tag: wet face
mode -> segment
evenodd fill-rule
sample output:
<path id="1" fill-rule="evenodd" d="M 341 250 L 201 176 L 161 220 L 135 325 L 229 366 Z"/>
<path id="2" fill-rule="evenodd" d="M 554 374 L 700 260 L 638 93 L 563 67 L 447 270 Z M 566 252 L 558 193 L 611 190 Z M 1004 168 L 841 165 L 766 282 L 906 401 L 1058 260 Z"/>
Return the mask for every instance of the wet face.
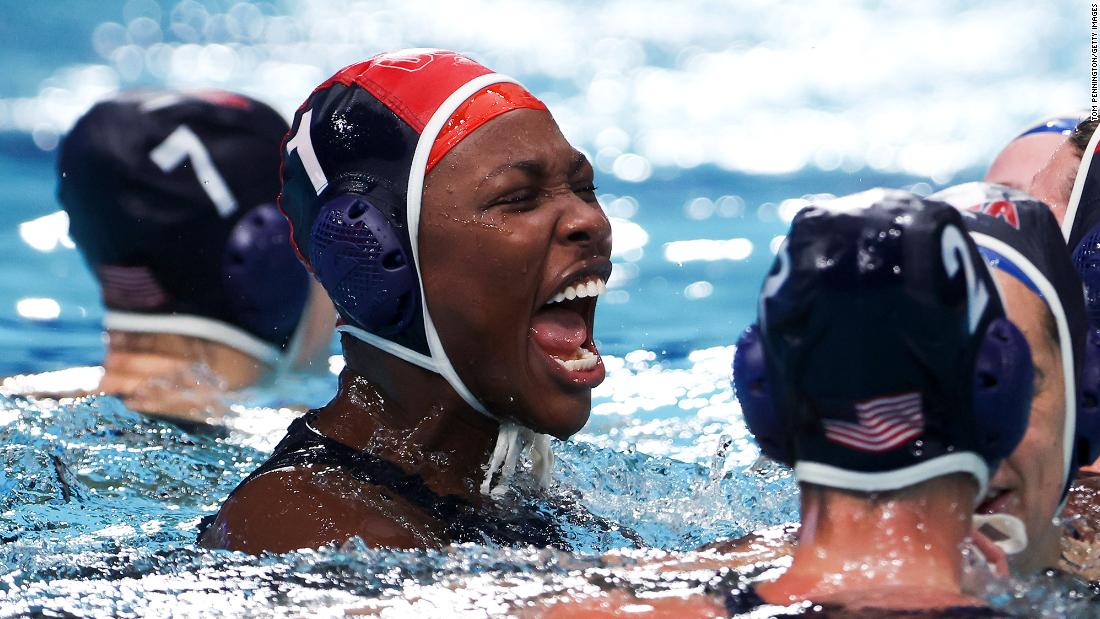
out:
<path id="1" fill-rule="evenodd" d="M 1064 140 L 1047 163 L 1036 173 L 1026 191 L 1050 206 L 1059 224 L 1063 221 L 1078 169 L 1081 162 L 1081 156 L 1074 144 L 1068 140 Z"/>
<path id="2" fill-rule="evenodd" d="M 451 150 L 426 177 L 420 228 L 420 261 L 428 307 L 448 355 L 464 383 L 495 414 L 562 438 L 577 432 L 588 419 L 592 388 L 604 380 L 604 367 L 593 342 L 592 330 L 596 299 L 610 275 L 611 226 L 596 199 L 591 164 L 567 142 L 551 116 L 545 111 L 522 109 L 506 113 L 485 124 Z"/>
<path id="3" fill-rule="evenodd" d="M 1057 553 L 1057 532 L 1051 521 L 1059 504 L 1063 483 L 1064 452 L 1065 392 L 1060 350 L 1052 325 L 1052 317 L 1041 298 L 1014 278 L 999 271 L 994 271 L 1003 293 L 1008 318 L 1024 333 L 1031 350 L 1035 372 L 1034 392 L 1028 427 L 1023 439 L 1012 454 L 1002 462 L 989 484 L 989 493 L 979 507 L 979 513 L 1008 513 L 1023 521 L 1028 533 L 1029 547 L 1021 556 L 1024 563 L 1034 561 L 1034 565 L 1020 566 L 1028 571 L 1041 567 L 1049 561 L 1051 552 Z"/>
<path id="4" fill-rule="evenodd" d="M 1062 134 L 1046 132 L 1026 135 L 1011 142 L 999 153 L 992 163 L 983 180 L 987 182 L 1003 184 L 1026 192 L 1036 173 L 1046 165 L 1060 145 L 1067 140 Z"/>

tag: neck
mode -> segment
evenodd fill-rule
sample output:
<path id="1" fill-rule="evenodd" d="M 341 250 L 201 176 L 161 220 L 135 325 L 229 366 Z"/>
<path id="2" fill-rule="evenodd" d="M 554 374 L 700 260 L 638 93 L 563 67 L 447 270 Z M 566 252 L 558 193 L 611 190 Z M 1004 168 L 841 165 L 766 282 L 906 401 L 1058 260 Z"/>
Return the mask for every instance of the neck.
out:
<path id="1" fill-rule="evenodd" d="M 408 473 L 419 475 L 433 492 L 440 495 L 457 495 L 475 503 L 480 499 L 479 487 L 499 429 L 498 424 L 470 408 L 442 377 L 385 354 L 378 354 L 366 365 L 355 356 L 347 354 L 349 364 L 340 375 L 340 388 L 335 398 L 319 411 L 315 426 L 319 432 L 350 447 L 368 452 L 396 464 Z"/>
<path id="2" fill-rule="evenodd" d="M 267 370 L 266 365 L 239 351 L 219 343 L 181 335 L 156 333 L 141 333 L 107 330 L 107 350 L 104 361 L 104 375 L 99 386 L 100 391 L 120 397 L 130 408 L 143 412 L 198 421 L 225 412 L 220 397 L 224 391 L 238 389 L 256 383 Z"/>
<path id="3" fill-rule="evenodd" d="M 971 601 L 961 594 L 962 565 L 961 546 L 969 532 L 974 488 L 972 482 L 953 476 L 932 481 L 952 481 L 966 485 L 960 488 L 925 488 L 918 492 L 908 489 L 877 499 L 866 494 L 803 486 L 801 536 L 789 570 L 777 580 L 760 585 L 760 594 L 770 601 L 787 604 L 794 601 L 841 602 L 852 598 L 877 608 L 963 604 Z"/>

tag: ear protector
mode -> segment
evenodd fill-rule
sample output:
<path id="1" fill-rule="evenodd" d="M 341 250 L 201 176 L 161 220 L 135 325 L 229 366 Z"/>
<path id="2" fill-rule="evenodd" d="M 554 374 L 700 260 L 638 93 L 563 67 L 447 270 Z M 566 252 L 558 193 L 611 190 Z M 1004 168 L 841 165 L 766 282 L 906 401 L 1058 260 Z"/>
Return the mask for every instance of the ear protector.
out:
<path id="1" fill-rule="evenodd" d="M 1077 403 L 1076 432 L 1077 441 L 1076 450 L 1076 460 L 1079 465 L 1091 464 L 1100 458 L 1100 330 L 1090 326 L 1085 343 L 1081 374 L 1078 380 L 1079 392 Z"/>
<path id="2" fill-rule="evenodd" d="M 971 414 L 976 428 L 979 454 L 988 462 L 998 462 L 1013 451 L 1026 430 L 1030 410 L 1033 373 L 1030 349 L 1022 333 L 1007 319 L 997 318 L 988 325 L 979 345 L 973 368 L 971 403 Z M 793 467 L 795 458 L 790 449 L 791 439 L 782 415 L 777 414 L 772 398 L 772 388 L 768 377 L 767 356 L 758 325 L 754 324 L 747 329 L 738 340 L 732 366 L 733 384 L 747 426 L 756 439 L 764 456 Z M 1100 339 L 1098 339 L 1097 355 L 1100 360 Z"/>
<path id="3" fill-rule="evenodd" d="M 1085 287 L 1086 310 L 1091 324 L 1100 324 L 1100 225 L 1090 230 L 1072 251 L 1072 262 L 1080 275 Z"/>
<path id="4" fill-rule="evenodd" d="M 310 263 L 317 278 L 342 313 L 366 330 L 383 335 L 397 333 L 408 327 L 420 305 L 420 292 L 412 257 L 402 243 L 392 218 L 363 195 L 343 194 L 326 201 L 312 226 L 309 254 Z"/>
<path id="5" fill-rule="evenodd" d="M 1080 376 L 1078 380 L 1079 394 L 1078 398 L 1076 432 L 1077 441 L 1076 460 L 1079 465 L 1092 464 L 1100 455 L 1100 332 L 1094 325 L 1100 324 L 1100 226 L 1096 226 L 1087 233 L 1073 250 L 1072 261 L 1083 282 L 1085 295 L 1085 306 L 1089 321 Z"/>
<path id="6" fill-rule="evenodd" d="M 1100 331 L 1095 325 L 1100 324 L 1100 225 L 1087 232 L 1071 254 L 1073 265 L 1080 276 L 1084 287 L 1085 307 L 1088 319 L 1079 376 L 1077 380 L 1078 391 L 1076 412 L 1074 462 L 1078 465 L 1090 464 L 1100 457 Z M 1074 479 L 1071 473 L 1068 481 Z"/>
<path id="7" fill-rule="evenodd" d="M 242 325 L 269 341 L 286 341 L 290 339 L 300 320 L 309 294 L 308 275 L 301 266 L 289 242 L 290 226 L 286 219 L 273 204 L 264 204 L 255 207 L 241 217 L 230 231 L 223 253 L 223 283 L 230 309 Z"/>

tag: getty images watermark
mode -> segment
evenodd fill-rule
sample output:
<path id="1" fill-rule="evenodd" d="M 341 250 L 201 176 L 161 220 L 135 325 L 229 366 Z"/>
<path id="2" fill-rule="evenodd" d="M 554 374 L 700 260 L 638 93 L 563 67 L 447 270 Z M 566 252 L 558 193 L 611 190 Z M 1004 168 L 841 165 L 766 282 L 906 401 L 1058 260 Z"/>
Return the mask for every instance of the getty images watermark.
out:
<path id="1" fill-rule="evenodd" d="M 1090 93 L 1091 109 L 1091 120 L 1100 120 L 1100 110 L 1098 110 L 1098 6 L 1095 1 L 1091 5 L 1090 43 L 1091 63 L 1090 62 L 1091 80 L 1091 89 Z"/>

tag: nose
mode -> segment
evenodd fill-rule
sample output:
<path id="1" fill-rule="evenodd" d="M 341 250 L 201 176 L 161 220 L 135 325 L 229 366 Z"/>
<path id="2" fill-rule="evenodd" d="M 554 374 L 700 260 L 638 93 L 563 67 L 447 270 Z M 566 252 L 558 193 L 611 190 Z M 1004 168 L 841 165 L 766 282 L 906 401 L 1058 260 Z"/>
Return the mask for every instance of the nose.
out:
<path id="1" fill-rule="evenodd" d="M 609 220 L 598 202 L 586 202 L 575 195 L 568 202 L 565 212 L 558 222 L 557 236 L 560 243 L 594 251 L 596 254 L 609 255 L 611 248 L 611 228 Z"/>

